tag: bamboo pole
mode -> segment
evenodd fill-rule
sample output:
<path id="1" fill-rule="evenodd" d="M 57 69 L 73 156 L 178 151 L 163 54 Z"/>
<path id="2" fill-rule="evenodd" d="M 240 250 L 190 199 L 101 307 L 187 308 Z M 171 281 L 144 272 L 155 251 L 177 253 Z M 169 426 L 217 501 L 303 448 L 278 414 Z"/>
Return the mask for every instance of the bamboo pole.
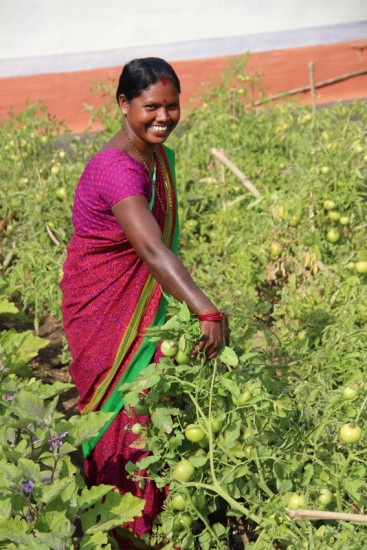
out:
<path id="1" fill-rule="evenodd" d="M 286 512 L 292 517 L 298 520 L 306 519 L 313 520 L 332 520 L 353 521 L 363 523 L 367 523 L 367 515 L 363 514 L 359 514 L 338 512 L 334 512 L 313 510 L 300 509 L 294 510 L 290 509 L 286 509 Z"/>
<path id="2" fill-rule="evenodd" d="M 315 77 L 315 66 L 314 62 L 309 62 L 309 68 L 310 84 L 311 94 L 312 110 L 314 116 L 316 112 L 316 98 Z"/>
<path id="3" fill-rule="evenodd" d="M 284 92 L 278 93 L 262 100 L 258 100 L 250 104 L 247 104 L 248 107 L 253 106 L 257 106 L 261 105 L 265 102 L 283 98 L 287 96 L 309 91 L 312 89 L 309 85 L 307 86 L 301 87 L 289 90 Z M 367 74 L 367 69 L 362 69 L 362 70 L 346 73 L 337 77 L 332 78 L 322 81 L 315 83 L 315 89 L 323 87 L 354 77 L 361 76 Z"/>
<path id="4" fill-rule="evenodd" d="M 252 194 L 256 197 L 260 197 L 260 192 L 237 166 L 225 155 L 223 151 L 219 151 L 219 150 L 215 148 L 211 148 L 210 152 L 221 162 L 231 170 L 240 180 L 246 189 Z"/>

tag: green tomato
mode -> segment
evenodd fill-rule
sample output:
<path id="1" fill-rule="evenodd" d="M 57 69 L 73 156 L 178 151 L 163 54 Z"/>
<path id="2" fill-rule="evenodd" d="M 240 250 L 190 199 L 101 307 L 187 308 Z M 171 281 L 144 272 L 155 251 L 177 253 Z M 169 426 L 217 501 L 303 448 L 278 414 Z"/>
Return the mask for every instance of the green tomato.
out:
<path id="1" fill-rule="evenodd" d="M 201 493 L 197 493 L 194 497 L 194 503 L 196 507 L 200 510 L 204 509 L 206 505 L 206 501 L 205 496 Z"/>
<path id="2" fill-rule="evenodd" d="M 303 329 L 299 333 L 298 331 L 297 338 L 300 342 L 301 341 L 305 340 L 307 336 L 307 331 Z"/>
<path id="3" fill-rule="evenodd" d="M 149 409 L 148 405 L 144 402 L 142 401 L 140 401 L 135 405 L 134 410 L 138 415 L 144 415 L 148 414 L 149 410 Z"/>
<path id="4" fill-rule="evenodd" d="M 171 340 L 163 340 L 161 344 L 161 350 L 162 354 L 166 357 L 173 357 L 177 354 L 178 348 L 178 347 L 175 341 Z"/>
<path id="5" fill-rule="evenodd" d="M 141 423 L 136 423 L 132 426 L 131 430 L 133 434 L 138 435 L 141 433 L 143 427 Z"/>
<path id="6" fill-rule="evenodd" d="M 53 167 L 52 165 L 51 171 L 50 169 L 52 175 L 56 175 L 55 176 L 59 174 L 60 170 L 59 166 L 55 165 Z"/>
<path id="7" fill-rule="evenodd" d="M 290 497 L 287 504 L 287 507 L 291 509 L 297 509 L 301 508 L 305 506 L 305 498 L 302 494 L 300 495 L 296 493 L 293 493 Z"/>
<path id="8" fill-rule="evenodd" d="M 249 441 L 253 439 L 254 437 L 254 433 L 251 427 L 247 427 L 244 432 L 243 435 L 243 437 L 245 441 Z"/>
<path id="9" fill-rule="evenodd" d="M 174 357 L 175 361 L 179 364 L 190 364 L 192 358 L 190 354 L 184 352 L 179 349 L 177 353 Z"/>
<path id="10" fill-rule="evenodd" d="M 222 429 L 222 425 L 223 425 L 222 421 L 218 420 L 219 419 L 214 419 L 211 424 L 211 428 L 213 433 L 218 433 Z"/>
<path id="11" fill-rule="evenodd" d="M 328 216 L 331 221 L 339 221 L 341 218 L 341 213 L 335 210 L 329 210 L 328 212 Z"/>
<path id="12" fill-rule="evenodd" d="M 280 256 L 283 250 L 283 245 L 280 243 L 275 241 L 271 243 L 270 253 L 272 258 L 274 258 L 274 259 Z"/>
<path id="13" fill-rule="evenodd" d="M 246 445 L 243 450 L 247 458 L 250 459 L 252 458 L 252 445 Z"/>
<path id="14" fill-rule="evenodd" d="M 207 436 L 203 436 L 205 437 L 201 440 L 197 442 L 198 446 L 203 450 L 208 449 L 209 445 L 209 440 Z"/>
<path id="15" fill-rule="evenodd" d="M 244 391 L 238 397 L 234 396 L 232 396 L 232 400 L 234 404 L 238 406 L 242 406 L 252 397 L 252 393 L 248 389 L 244 389 Z"/>
<path id="16" fill-rule="evenodd" d="M 333 494 L 331 492 L 328 488 L 322 488 L 320 491 L 320 496 L 319 494 L 318 500 L 322 505 L 326 505 L 330 504 L 333 498 Z"/>
<path id="17" fill-rule="evenodd" d="M 355 263 L 355 269 L 357 272 L 358 273 L 363 274 L 367 274 L 367 261 L 360 261 Z"/>
<path id="18" fill-rule="evenodd" d="M 174 529 L 180 530 L 189 529 L 192 525 L 193 521 L 190 515 L 183 513 L 185 514 L 181 514 L 178 518 L 175 518 L 174 523 Z"/>
<path id="19" fill-rule="evenodd" d="M 340 232 L 335 228 L 331 227 L 328 231 L 327 234 L 327 238 L 329 242 L 336 243 L 340 238 Z"/>
<path id="20" fill-rule="evenodd" d="M 299 223 L 300 220 L 299 217 L 300 216 L 292 215 L 288 222 L 289 226 L 294 227 L 296 227 Z"/>
<path id="21" fill-rule="evenodd" d="M 349 216 L 344 215 L 340 217 L 339 223 L 344 226 L 349 225 L 350 221 L 350 220 Z"/>
<path id="22" fill-rule="evenodd" d="M 343 393 L 343 398 L 346 400 L 352 400 L 356 397 L 357 393 L 356 389 L 347 386 L 347 387 L 344 388 Z"/>
<path id="23" fill-rule="evenodd" d="M 350 444 L 355 444 L 359 442 L 361 440 L 362 436 L 362 429 L 358 426 L 352 426 L 351 424 L 345 423 L 347 424 L 342 425 L 339 432 L 340 439 L 345 443 Z"/>
<path id="24" fill-rule="evenodd" d="M 205 433 L 200 426 L 195 425 L 193 424 L 189 424 L 185 429 L 185 437 L 190 441 L 196 443 L 200 442 L 205 437 Z"/>
<path id="25" fill-rule="evenodd" d="M 236 441 L 233 447 L 229 448 L 227 448 L 228 453 L 232 456 L 236 458 L 237 457 L 239 453 L 243 452 L 242 444 L 238 441 Z"/>
<path id="26" fill-rule="evenodd" d="M 61 187 L 57 189 L 56 194 L 57 198 L 64 200 L 67 196 L 67 192 L 65 188 L 63 187 Z"/>
<path id="27" fill-rule="evenodd" d="M 193 343 L 191 339 L 187 336 L 189 335 L 182 334 L 179 339 L 178 346 L 178 350 L 188 355 L 190 355 L 192 351 L 193 347 Z"/>
<path id="28" fill-rule="evenodd" d="M 328 199 L 326 200 L 325 200 L 323 205 L 326 210 L 331 210 L 335 209 L 336 205 L 334 201 Z"/>
<path id="29" fill-rule="evenodd" d="M 330 169 L 328 166 L 322 166 L 320 169 L 321 174 L 325 174 L 324 175 L 329 173 Z"/>
<path id="30" fill-rule="evenodd" d="M 195 472 L 195 467 L 186 459 L 182 459 L 176 466 L 174 470 L 172 475 L 173 479 L 174 479 L 181 482 L 187 482 L 191 479 Z"/>
<path id="31" fill-rule="evenodd" d="M 182 511 L 185 509 L 186 505 L 186 500 L 183 495 L 179 494 L 177 494 L 173 496 L 171 500 L 172 507 L 176 510 Z"/>

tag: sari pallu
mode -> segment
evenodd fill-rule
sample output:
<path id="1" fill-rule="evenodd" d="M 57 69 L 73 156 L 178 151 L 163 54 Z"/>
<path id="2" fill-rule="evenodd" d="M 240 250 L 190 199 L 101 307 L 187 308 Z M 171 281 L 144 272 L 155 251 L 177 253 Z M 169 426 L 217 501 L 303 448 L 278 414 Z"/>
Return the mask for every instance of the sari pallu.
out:
<path id="1" fill-rule="evenodd" d="M 81 239 L 75 234 L 68 248 L 68 257 L 64 265 L 64 276 L 61 286 L 63 293 L 63 315 L 64 327 L 73 360 L 70 372 L 80 395 L 79 406 L 81 414 L 96 410 L 113 412 L 113 416 L 100 432 L 99 436 L 87 442 L 83 447 L 87 482 L 91 485 L 103 483 L 115 485 L 122 493 L 129 491 L 146 500 L 143 516 L 135 520 L 130 526 L 137 536 L 150 531 L 154 518 L 159 512 L 165 496 L 149 481 L 143 490 L 128 479 L 124 467 L 127 461 L 136 462 L 148 453 L 129 447 L 137 437 L 125 428 L 138 421 L 145 423 L 150 419 L 135 414 L 132 420 L 123 409 L 123 399 L 119 389 L 122 383 L 133 380 L 136 375 L 156 358 L 156 343 L 148 342 L 144 336 L 144 328 L 165 323 L 166 304 L 160 287 L 150 273 L 148 268 L 137 256 L 120 229 Z M 151 210 L 162 230 L 163 242 L 176 253 L 178 237 L 177 208 L 174 180 L 173 151 L 160 146 L 156 155 L 158 159 L 155 194 L 153 189 Z M 130 547 L 127 541 L 123 548 Z M 75 264 L 72 258 L 79 258 Z"/>

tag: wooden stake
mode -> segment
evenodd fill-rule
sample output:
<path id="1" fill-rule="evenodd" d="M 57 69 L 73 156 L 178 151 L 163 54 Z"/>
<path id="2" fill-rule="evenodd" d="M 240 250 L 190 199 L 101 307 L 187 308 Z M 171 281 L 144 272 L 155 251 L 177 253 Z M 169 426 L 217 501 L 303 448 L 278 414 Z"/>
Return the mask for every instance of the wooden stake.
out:
<path id="1" fill-rule="evenodd" d="M 256 197 L 260 197 L 260 192 L 245 175 L 232 161 L 227 158 L 223 151 L 220 151 L 215 148 L 211 148 L 211 153 L 226 166 L 238 177 L 246 189 L 252 194 Z"/>
<path id="2" fill-rule="evenodd" d="M 310 86 L 311 94 L 312 110 L 314 116 L 316 112 L 316 98 L 315 77 L 315 66 L 314 62 L 309 62 L 309 66 Z"/>
<path id="3" fill-rule="evenodd" d="M 286 512 L 292 517 L 299 520 L 305 519 L 314 520 L 330 520 L 353 521 L 363 523 L 367 523 L 367 515 L 362 514 L 358 514 L 337 512 L 333 512 L 313 510 L 305 510 L 307 509 L 298 510 L 286 509 Z"/>

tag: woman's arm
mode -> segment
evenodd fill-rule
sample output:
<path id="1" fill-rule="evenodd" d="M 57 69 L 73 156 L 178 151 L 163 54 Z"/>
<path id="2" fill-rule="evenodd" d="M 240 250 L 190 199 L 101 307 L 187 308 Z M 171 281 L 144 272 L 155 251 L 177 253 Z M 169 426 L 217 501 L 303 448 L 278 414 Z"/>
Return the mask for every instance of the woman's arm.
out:
<path id="1" fill-rule="evenodd" d="M 139 257 L 146 263 L 154 277 L 163 289 L 180 301 L 184 301 L 193 313 L 198 314 L 218 311 L 214 305 L 195 283 L 186 269 L 176 255 L 163 243 L 161 230 L 150 210 L 146 198 L 135 196 L 121 200 L 111 208 L 123 231 Z M 224 323 L 216 321 L 215 322 L 203 321 L 200 324 L 203 337 L 195 349 L 195 353 L 201 350 L 205 351 L 207 357 L 212 360 L 224 345 Z"/>

